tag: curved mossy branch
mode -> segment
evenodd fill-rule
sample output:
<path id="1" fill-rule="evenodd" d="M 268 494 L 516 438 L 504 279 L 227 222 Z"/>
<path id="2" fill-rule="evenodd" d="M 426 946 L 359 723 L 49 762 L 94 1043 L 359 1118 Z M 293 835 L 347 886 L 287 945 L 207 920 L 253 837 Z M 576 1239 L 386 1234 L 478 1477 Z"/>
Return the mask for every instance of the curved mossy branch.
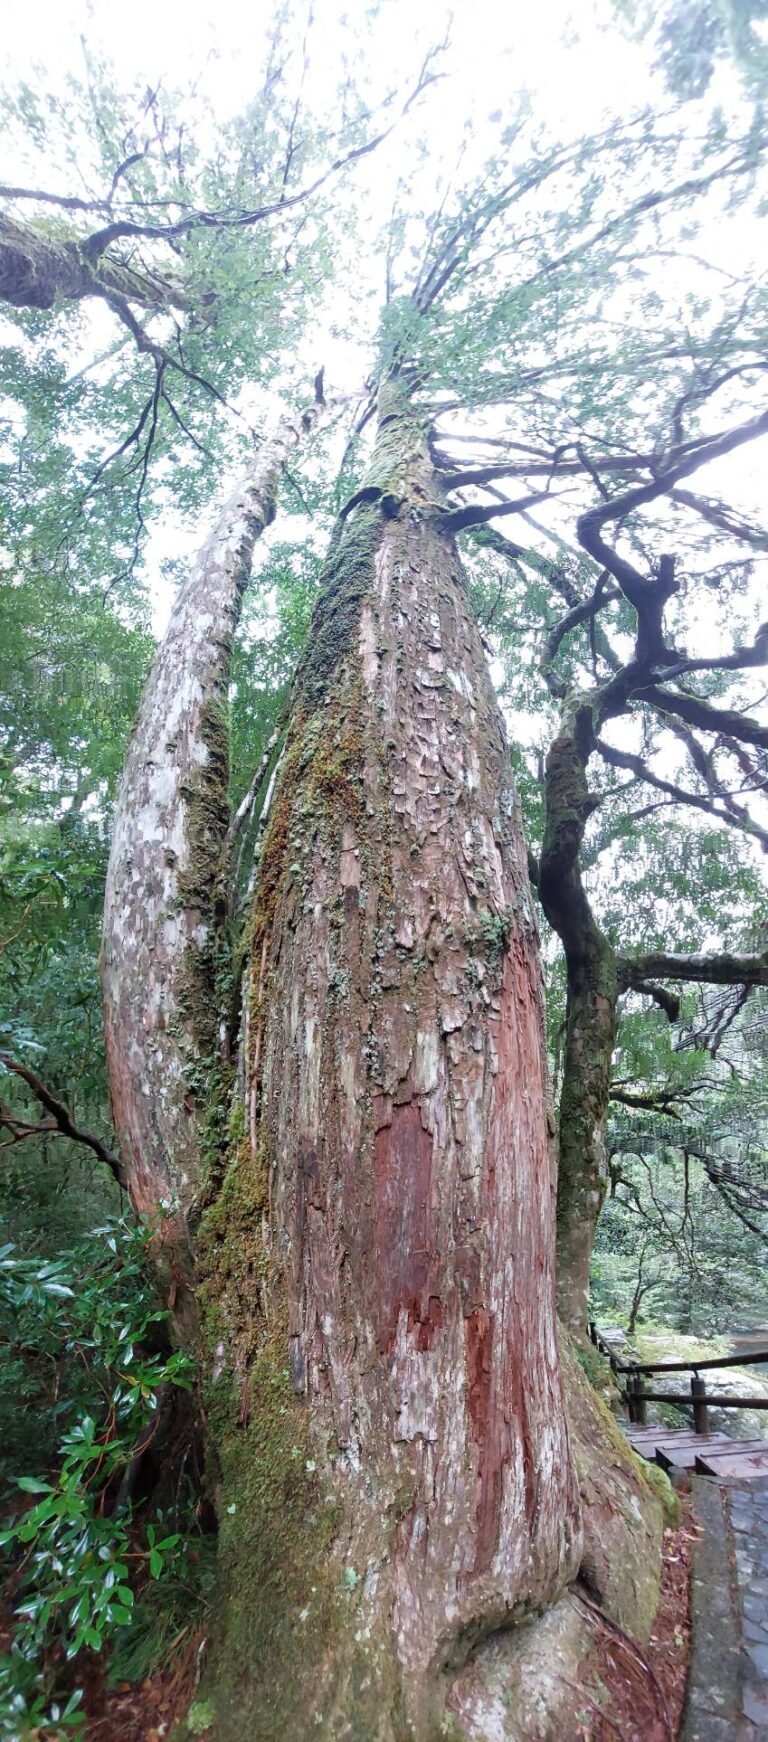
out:
<path id="1" fill-rule="evenodd" d="M 603 1135 L 610 1087 L 618 991 L 615 952 L 594 917 L 581 875 L 580 856 L 587 821 L 596 804 L 588 788 L 586 770 L 595 741 L 597 698 L 579 694 L 564 703 L 558 733 L 547 756 L 545 772 L 545 827 L 536 885 L 545 915 L 563 943 L 567 972 L 566 1038 L 559 1115 L 559 1164 L 557 1216 L 559 1312 L 572 1334 L 584 1335 L 589 1267 L 594 1232 L 606 1189 L 607 1177 Z"/>
<path id="2" fill-rule="evenodd" d="M 15 307 L 48 310 L 58 303 L 96 296 L 107 299 L 118 296 L 152 310 L 188 307 L 188 300 L 182 287 L 170 274 L 155 274 L 105 255 L 92 259 L 82 241 L 58 238 L 44 234 L 4 213 L 0 213 L 0 300 Z"/>
<path id="3" fill-rule="evenodd" d="M 280 479 L 296 448 L 314 426 L 323 408 L 317 401 L 294 420 L 286 419 L 261 450 L 221 513 L 177 601 L 145 689 L 118 796 L 105 896 L 103 963 L 107 1057 L 115 1123 L 134 1200 L 142 1211 L 153 1213 L 161 1200 L 173 1207 L 167 1237 L 180 1240 L 201 1182 L 200 1125 L 202 1102 L 197 1082 L 220 1050 L 215 977 L 222 944 L 226 903 L 221 884 L 230 827 L 228 693 L 233 646 L 256 540 L 274 517 Z"/>

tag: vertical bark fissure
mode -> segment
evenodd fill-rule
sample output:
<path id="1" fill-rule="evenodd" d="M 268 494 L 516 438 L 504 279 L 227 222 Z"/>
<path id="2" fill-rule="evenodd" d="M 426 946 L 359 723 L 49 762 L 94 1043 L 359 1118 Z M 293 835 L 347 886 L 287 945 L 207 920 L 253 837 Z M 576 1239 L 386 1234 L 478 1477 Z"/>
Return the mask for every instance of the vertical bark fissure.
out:
<path id="1" fill-rule="evenodd" d="M 380 431 L 369 477 L 336 542 L 294 693 L 292 715 L 262 852 L 252 923 L 251 985 L 245 1037 L 249 1139 L 232 1166 L 227 1217 L 211 1211 L 206 1270 L 231 1352 L 238 1420 L 222 1430 L 222 1469 L 259 1445 L 265 1408 L 263 1350 L 284 1336 L 294 1400 L 284 1402 L 287 1436 L 309 1432 L 312 1478 L 338 1518 L 319 1573 L 308 1575 L 304 1621 L 264 1592 L 256 1631 L 280 1642 L 268 1689 L 251 1656 L 252 1639 L 221 1641 L 221 1676 L 248 1691 L 251 1735 L 339 1735 L 355 1709 L 362 1735 L 426 1735 L 449 1694 L 451 1677 L 483 1637 L 547 1606 L 579 1567 L 579 1502 L 568 1447 L 555 1335 L 553 1256 L 554 1187 L 538 950 L 522 835 L 502 725 L 453 541 L 441 530 L 440 485 L 406 394 L 395 381 L 382 396 Z M 229 1271 L 228 1234 L 240 1219 L 253 1235 L 248 1263 Z M 337 1634 L 312 1630 L 329 1583 L 336 1594 Z M 232 1537 L 226 1550 L 231 1592 L 244 1590 L 243 1546 Z M 232 1708 L 221 1735 L 234 1735 L 243 1713 Z"/>

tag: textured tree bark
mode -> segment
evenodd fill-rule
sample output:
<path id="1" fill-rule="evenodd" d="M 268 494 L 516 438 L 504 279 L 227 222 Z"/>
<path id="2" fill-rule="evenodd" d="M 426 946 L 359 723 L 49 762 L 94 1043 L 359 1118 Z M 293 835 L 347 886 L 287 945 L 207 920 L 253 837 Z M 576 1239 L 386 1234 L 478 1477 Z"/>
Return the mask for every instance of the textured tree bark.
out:
<path id="1" fill-rule="evenodd" d="M 589 1635 L 565 1590 L 582 1563 L 580 1493 L 587 1497 L 588 1580 L 623 1624 L 642 1630 L 652 1606 L 660 1521 L 648 1489 L 587 1406 L 576 1367 L 567 1369 L 576 1468 L 572 1460 L 554 1320 L 554 1181 L 536 928 L 503 728 L 422 431 L 394 382 L 383 394 L 378 443 L 365 489 L 337 528 L 307 652 L 297 677 L 287 740 L 263 846 L 246 946 L 250 962 L 237 1082 L 222 1068 L 217 1041 L 216 967 L 222 850 L 227 837 L 225 704 L 230 648 L 254 537 L 270 517 L 279 470 L 299 430 L 284 431 L 225 512 L 180 600 L 149 681 L 122 786 L 109 876 L 104 949 L 109 1064 L 119 1132 L 136 1202 L 148 1211 L 167 1198 L 166 1247 L 181 1263 L 189 1310 L 176 1316 L 202 1353 L 212 1488 L 220 1529 L 220 1578 L 202 1701 L 215 1740 L 395 1742 L 575 1740 L 563 1674 L 576 1675 Z M 205 1144 L 205 1103 L 230 1104 L 227 1144 Z"/>
<path id="2" fill-rule="evenodd" d="M 256 539 L 273 517 L 282 468 L 319 413 L 316 405 L 295 422 L 286 421 L 264 446 L 223 511 L 179 597 L 147 683 L 119 791 L 106 887 L 103 933 L 103 972 L 107 1058 L 114 1119 L 134 1202 L 140 1211 L 154 1217 L 161 1201 L 166 1207 L 165 1239 L 184 1270 L 187 1217 L 201 1190 L 200 1132 L 219 1044 L 216 975 L 224 900 L 219 881 L 228 826 L 228 685 L 233 641 Z"/>
<path id="3" fill-rule="evenodd" d="M 615 966 L 610 947 L 604 948 L 587 948 L 579 961 L 570 963 L 566 1021 L 566 1040 L 559 1112 L 559 1160 L 557 1214 L 557 1283 L 559 1315 L 573 1336 L 583 1340 L 586 1330 L 591 1254 L 608 1183 L 605 1131 L 616 1028 Z"/>
<path id="4" fill-rule="evenodd" d="M 265 841 L 251 933 L 251 989 L 246 1033 L 247 1133 L 201 1229 L 201 1272 L 218 1354 L 219 1446 L 227 1616 L 214 1656 L 218 1737 L 433 1737 L 444 1733 L 453 1677 L 483 1638 L 549 1606 L 580 1564 L 580 1521 L 556 1351 L 553 1277 L 554 1179 L 536 927 L 505 737 L 453 541 L 440 527 L 439 486 L 417 425 L 393 386 L 384 394 L 377 451 L 365 491 L 338 536 L 297 683 L 286 749 Z M 295 1541 L 285 1519 L 291 1509 L 301 1528 Z"/>

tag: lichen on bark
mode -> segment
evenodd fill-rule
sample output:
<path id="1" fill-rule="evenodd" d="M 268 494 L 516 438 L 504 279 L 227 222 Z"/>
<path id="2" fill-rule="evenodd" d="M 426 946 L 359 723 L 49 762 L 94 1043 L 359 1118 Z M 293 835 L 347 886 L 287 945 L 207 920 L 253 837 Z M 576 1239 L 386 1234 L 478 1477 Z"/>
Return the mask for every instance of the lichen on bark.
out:
<path id="1" fill-rule="evenodd" d="M 215 1079 L 223 917 L 221 882 L 228 827 L 228 690 L 233 643 L 256 540 L 273 517 L 280 478 L 288 458 L 320 413 L 313 405 L 298 419 L 284 421 L 261 449 L 227 503 L 178 597 L 145 689 L 118 796 L 106 886 L 102 954 L 107 1059 L 115 1124 L 136 1207 L 154 1220 L 163 1203 L 162 1237 L 171 1266 L 191 1283 L 190 1219 L 207 1184 L 205 1125 L 212 1126 L 211 1083 Z"/>
<path id="2" fill-rule="evenodd" d="M 202 1003 L 215 961 L 217 855 L 223 820 L 225 674 L 253 503 L 222 542 L 223 618 L 204 623 L 205 580 L 186 597 L 151 684 L 129 766 L 140 826 L 121 825 L 111 871 L 108 982 L 112 1064 L 132 1117 L 125 1122 L 139 1200 L 169 1175 L 194 1245 L 194 1287 L 207 1411 L 210 1481 L 221 1529 L 221 1573 L 201 1696 L 217 1739 L 412 1742 L 478 1738 L 497 1719 L 502 1676 L 509 1675 L 503 1738 L 532 1737 L 525 1669 L 566 1616 L 564 1593 L 582 1563 L 581 1512 L 561 1382 L 554 1309 L 554 1179 L 538 947 L 522 832 L 504 732 L 424 433 L 401 382 L 386 390 L 371 475 L 339 524 L 299 674 L 255 885 L 239 1062 L 211 1072 L 214 1165 L 207 1165 L 202 1094 L 211 1012 Z M 142 1177 L 138 1142 L 146 1109 L 119 1057 L 134 994 L 151 1040 L 152 1167 Z M 109 976 L 126 941 L 118 899 L 122 874 L 131 877 L 129 985 L 121 991 Z M 163 851 L 165 872 L 139 912 L 140 882 Z M 174 971 L 158 984 L 151 942 Z"/>

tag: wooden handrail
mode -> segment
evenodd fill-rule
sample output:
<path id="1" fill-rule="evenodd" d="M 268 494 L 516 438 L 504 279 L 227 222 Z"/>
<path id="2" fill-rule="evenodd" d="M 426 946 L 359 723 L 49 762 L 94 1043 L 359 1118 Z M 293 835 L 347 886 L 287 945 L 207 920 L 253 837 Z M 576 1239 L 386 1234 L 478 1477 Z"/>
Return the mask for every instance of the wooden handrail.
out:
<path id="1" fill-rule="evenodd" d="M 630 1370 L 641 1373 L 697 1371 L 703 1369 L 728 1368 L 732 1366 L 746 1366 L 768 1362 L 768 1351 L 762 1351 L 753 1355 L 740 1355 L 718 1358 L 691 1359 L 684 1361 L 657 1363 L 648 1363 L 632 1362 L 627 1364 Z"/>
<path id="2" fill-rule="evenodd" d="M 622 1373 L 644 1374 L 672 1372 L 698 1372 L 698 1370 L 757 1365 L 768 1361 L 768 1349 L 749 1354 L 737 1354 L 729 1356 L 654 1363 L 622 1360 L 614 1351 L 594 1322 L 590 1321 L 589 1328 L 590 1338 L 601 1353 L 610 1361 L 612 1368 Z"/>
<path id="3" fill-rule="evenodd" d="M 768 1398 L 751 1398 L 720 1395 L 707 1392 L 705 1396 L 706 1405 L 722 1408 L 753 1409 L 768 1409 Z M 642 1395 L 644 1402 L 656 1402 L 691 1407 L 694 1400 L 691 1395 L 663 1393 L 644 1391 Z M 768 1452 L 768 1440 L 766 1440 L 766 1449 Z"/>
<path id="4" fill-rule="evenodd" d="M 592 1342 L 609 1360 L 612 1371 L 624 1381 L 623 1401 L 626 1405 L 631 1423 L 644 1426 L 647 1420 L 646 1407 L 648 1403 L 662 1403 L 693 1409 L 695 1433 L 704 1436 L 709 1432 L 709 1407 L 740 1409 L 768 1409 L 768 1396 L 758 1398 L 707 1394 L 705 1381 L 699 1376 L 698 1368 L 715 1369 L 738 1365 L 744 1366 L 768 1360 L 768 1350 L 757 1354 L 668 1363 L 623 1363 L 591 1320 L 588 1327 Z M 646 1391 L 643 1374 L 668 1372 L 691 1372 L 691 1395 Z"/>

